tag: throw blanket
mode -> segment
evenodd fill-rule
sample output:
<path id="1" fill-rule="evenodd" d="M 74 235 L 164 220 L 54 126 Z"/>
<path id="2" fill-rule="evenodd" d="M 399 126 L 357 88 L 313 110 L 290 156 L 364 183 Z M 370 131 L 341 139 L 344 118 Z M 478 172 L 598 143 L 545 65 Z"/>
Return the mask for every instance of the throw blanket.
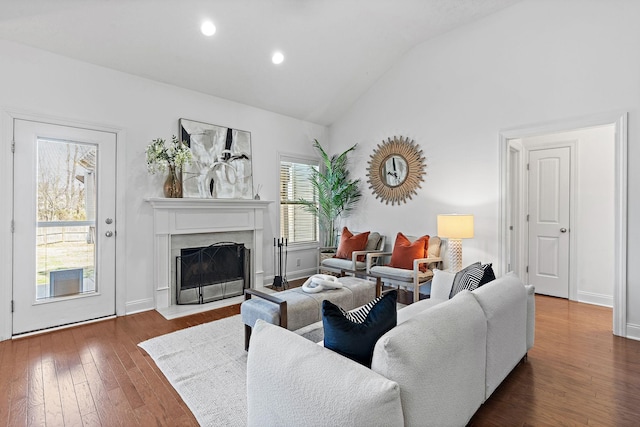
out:
<path id="1" fill-rule="evenodd" d="M 320 274 L 315 274 L 308 278 L 302 286 L 302 291 L 309 293 L 317 293 L 322 291 L 326 289 L 337 289 L 343 287 L 342 282 L 341 284 L 335 276 Z"/>

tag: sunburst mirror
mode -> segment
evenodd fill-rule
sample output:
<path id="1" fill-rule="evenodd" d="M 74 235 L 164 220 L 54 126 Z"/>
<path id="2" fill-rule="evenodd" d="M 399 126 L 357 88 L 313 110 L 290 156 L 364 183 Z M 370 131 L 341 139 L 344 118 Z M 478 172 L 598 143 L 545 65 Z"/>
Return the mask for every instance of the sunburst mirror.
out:
<path id="1" fill-rule="evenodd" d="M 395 137 L 393 139 L 389 138 L 378 145 L 370 157 L 367 176 L 370 189 L 375 196 L 388 204 L 395 204 L 406 203 L 412 196 L 417 194 L 417 189 L 421 187 L 426 172 L 425 158 L 419 146 L 412 140 L 401 136 Z"/>

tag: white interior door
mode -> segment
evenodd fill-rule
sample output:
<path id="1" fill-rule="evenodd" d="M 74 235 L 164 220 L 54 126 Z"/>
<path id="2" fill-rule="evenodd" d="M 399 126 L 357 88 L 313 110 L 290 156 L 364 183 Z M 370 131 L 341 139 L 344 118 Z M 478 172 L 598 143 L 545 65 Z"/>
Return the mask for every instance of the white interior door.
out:
<path id="1" fill-rule="evenodd" d="M 521 256 L 521 226 L 520 219 L 522 216 L 523 209 L 521 205 L 522 181 L 522 148 L 519 142 L 511 141 L 509 151 L 507 170 L 508 179 L 507 186 L 508 197 L 511 202 L 508 206 L 507 210 L 508 226 L 508 260 L 506 270 L 508 272 L 514 272 L 522 277 L 523 270 L 521 270 L 522 261 Z"/>
<path id="2" fill-rule="evenodd" d="M 113 133 L 18 119 L 14 121 L 14 176 L 13 217 L 14 223 L 13 248 L 13 335 L 109 316 L 115 314 L 115 205 L 116 137 Z"/>
<path id="3" fill-rule="evenodd" d="M 569 253 L 570 243 L 569 239 L 570 227 L 570 165 L 571 151 L 570 147 L 548 148 L 529 151 L 529 283 L 534 285 L 537 293 L 565 298 L 569 297 Z"/>

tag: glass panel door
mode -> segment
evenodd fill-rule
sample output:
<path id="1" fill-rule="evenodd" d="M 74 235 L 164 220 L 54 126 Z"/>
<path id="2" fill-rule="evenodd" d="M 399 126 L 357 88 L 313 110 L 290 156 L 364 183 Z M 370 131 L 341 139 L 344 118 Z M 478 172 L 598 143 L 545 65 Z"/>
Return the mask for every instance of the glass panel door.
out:
<path id="1" fill-rule="evenodd" d="M 115 315 L 115 265 L 116 133 L 26 120 L 15 119 L 14 124 L 15 151 L 14 155 L 13 204 L 15 230 L 13 234 L 13 331 L 14 335 Z"/>
<path id="2" fill-rule="evenodd" d="M 37 179 L 36 290 L 36 299 L 39 300 L 88 293 L 96 291 L 96 276 L 95 225 L 96 200 L 95 187 L 97 149 L 95 145 L 39 138 L 37 142 Z"/>

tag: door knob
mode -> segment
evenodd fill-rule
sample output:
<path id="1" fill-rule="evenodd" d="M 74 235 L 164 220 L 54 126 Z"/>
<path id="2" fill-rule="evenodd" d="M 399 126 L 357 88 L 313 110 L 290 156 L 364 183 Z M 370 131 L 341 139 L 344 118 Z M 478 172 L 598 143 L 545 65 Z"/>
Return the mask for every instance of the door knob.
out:
<path id="1" fill-rule="evenodd" d="M 113 232 L 111 231 L 106 231 L 105 234 L 106 237 L 111 237 L 113 236 Z"/>
<path id="2" fill-rule="evenodd" d="M 567 229 L 565 228 L 561 228 L 560 231 L 562 233 L 566 233 L 567 231 Z"/>

